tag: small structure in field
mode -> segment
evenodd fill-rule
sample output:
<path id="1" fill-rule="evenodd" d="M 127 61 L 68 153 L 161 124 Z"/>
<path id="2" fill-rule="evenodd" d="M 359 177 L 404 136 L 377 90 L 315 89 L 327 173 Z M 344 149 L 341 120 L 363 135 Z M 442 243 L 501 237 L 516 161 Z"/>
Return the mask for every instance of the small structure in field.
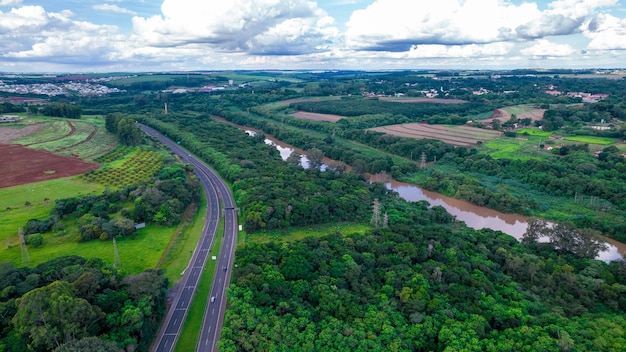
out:
<path id="1" fill-rule="evenodd" d="M 4 115 L 0 116 L 0 123 L 11 123 L 16 122 L 19 120 L 19 116 L 13 115 Z"/>

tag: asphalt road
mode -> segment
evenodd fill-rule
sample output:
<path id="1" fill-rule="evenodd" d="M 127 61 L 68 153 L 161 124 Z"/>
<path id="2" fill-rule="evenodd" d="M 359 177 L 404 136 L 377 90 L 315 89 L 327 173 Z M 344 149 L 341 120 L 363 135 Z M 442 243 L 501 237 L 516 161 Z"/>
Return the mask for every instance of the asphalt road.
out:
<path id="1" fill-rule="evenodd" d="M 195 351 L 216 351 L 223 321 L 226 302 L 225 291 L 230 281 L 230 273 L 234 258 L 234 253 L 238 228 L 236 210 L 232 195 L 224 182 L 212 169 L 174 142 L 163 136 L 155 130 L 143 125 L 138 125 L 146 134 L 157 139 L 163 144 L 168 147 L 185 162 L 193 165 L 198 178 L 204 189 L 208 204 L 205 223 L 200 239 L 182 279 L 179 284 L 179 288 L 171 303 L 162 326 L 157 336 L 152 350 L 156 352 L 166 352 L 173 351 L 198 284 L 208 258 L 209 252 L 216 234 L 220 216 L 224 216 L 224 235 L 210 294 L 206 296 L 207 306 L 197 346 Z M 221 198 L 223 209 L 219 207 Z M 198 292 L 201 296 L 206 293 Z"/>

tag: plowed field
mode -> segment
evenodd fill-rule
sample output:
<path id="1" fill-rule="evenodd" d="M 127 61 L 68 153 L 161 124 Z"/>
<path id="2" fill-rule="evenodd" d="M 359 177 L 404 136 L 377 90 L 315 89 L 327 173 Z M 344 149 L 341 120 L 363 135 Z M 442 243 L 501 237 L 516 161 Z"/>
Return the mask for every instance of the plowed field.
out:
<path id="1" fill-rule="evenodd" d="M 71 176 L 84 173 L 98 168 L 99 164 L 86 162 L 77 158 L 66 157 L 54 154 L 50 152 L 30 149 L 19 145 L 14 145 L 0 144 L 0 188 L 1 188 L 64 177 Z"/>
<path id="2" fill-rule="evenodd" d="M 420 123 L 411 123 L 409 124 L 391 125 L 374 128 L 371 130 L 404 137 L 422 139 L 431 139 L 440 140 L 451 145 L 468 147 L 477 145 L 479 141 L 483 142 L 500 137 L 500 132 L 491 130 L 482 129 L 466 126 L 455 126 L 431 125 Z"/>

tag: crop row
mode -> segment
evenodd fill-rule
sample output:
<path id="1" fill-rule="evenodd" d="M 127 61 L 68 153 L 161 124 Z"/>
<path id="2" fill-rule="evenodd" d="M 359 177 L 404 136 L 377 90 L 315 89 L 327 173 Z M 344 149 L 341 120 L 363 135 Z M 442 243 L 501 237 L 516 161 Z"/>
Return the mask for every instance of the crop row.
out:
<path id="1" fill-rule="evenodd" d="M 95 182 L 114 187 L 121 187 L 142 181 L 152 176 L 159 170 L 162 165 L 162 157 L 159 153 L 135 148 L 134 152 L 117 167 L 109 166 L 84 174 L 82 178 L 90 182 Z"/>

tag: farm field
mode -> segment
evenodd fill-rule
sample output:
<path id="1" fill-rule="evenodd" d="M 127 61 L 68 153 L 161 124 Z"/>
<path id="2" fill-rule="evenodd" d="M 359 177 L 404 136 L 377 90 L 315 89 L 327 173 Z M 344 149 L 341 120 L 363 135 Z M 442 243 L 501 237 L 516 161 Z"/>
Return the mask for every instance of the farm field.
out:
<path id="1" fill-rule="evenodd" d="M 107 163 L 101 168 L 81 175 L 80 178 L 85 181 L 98 183 L 116 188 L 122 187 L 126 185 L 140 182 L 152 176 L 161 166 L 163 162 L 163 155 L 158 152 L 152 151 L 137 147 L 120 147 L 96 160 L 100 162 Z"/>
<path id="2" fill-rule="evenodd" d="M 589 144 L 606 145 L 614 144 L 616 142 L 615 138 L 602 137 L 592 136 L 566 136 L 568 137 L 564 137 L 564 140 L 583 143 Z"/>
<path id="3" fill-rule="evenodd" d="M 313 120 L 317 121 L 321 121 L 336 122 L 346 117 L 343 116 L 327 114 L 315 113 L 300 111 L 297 112 L 290 115 L 297 118 L 299 118 Z"/>
<path id="4" fill-rule="evenodd" d="M 497 119 L 502 122 L 509 121 L 513 114 L 519 119 L 530 118 L 533 122 L 541 120 L 546 109 L 539 109 L 530 104 L 524 104 L 518 105 L 505 107 L 498 109 L 500 115 L 493 115 L 488 118 L 480 121 L 488 124 L 492 120 Z"/>
<path id="5" fill-rule="evenodd" d="M 469 147 L 500 137 L 501 133 L 497 131 L 482 129 L 466 126 L 429 125 L 421 123 L 410 123 L 408 124 L 392 125 L 373 128 L 371 130 L 409 138 L 426 139 L 431 139 L 440 140 L 451 145 Z"/>
<path id="6" fill-rule="evenodd" d="M 99 168 L 98 164 L 84 161 L 80 159 L 62 156 L 47 151 L 30 149 L 19 145 L 12 145 L 0 144 L 0 180 L 0 188 L 8 187 L 64 177 L 72 176 L 84 173 Z"/>
<path id="7" fill-rule="evenodd" d="M 79 120 L 38 117 L 25 118 L 18 123 L 5 127 L 0 127 L 0 144 L 5 143 L 21 144 L 32 149 L 45 150 L 68 157 L 76 157 L 90 161 L 114 148 L 117 143 L 116 137 L 105 130 L 104 121 L 100 117 L 85 116 Z"/>

